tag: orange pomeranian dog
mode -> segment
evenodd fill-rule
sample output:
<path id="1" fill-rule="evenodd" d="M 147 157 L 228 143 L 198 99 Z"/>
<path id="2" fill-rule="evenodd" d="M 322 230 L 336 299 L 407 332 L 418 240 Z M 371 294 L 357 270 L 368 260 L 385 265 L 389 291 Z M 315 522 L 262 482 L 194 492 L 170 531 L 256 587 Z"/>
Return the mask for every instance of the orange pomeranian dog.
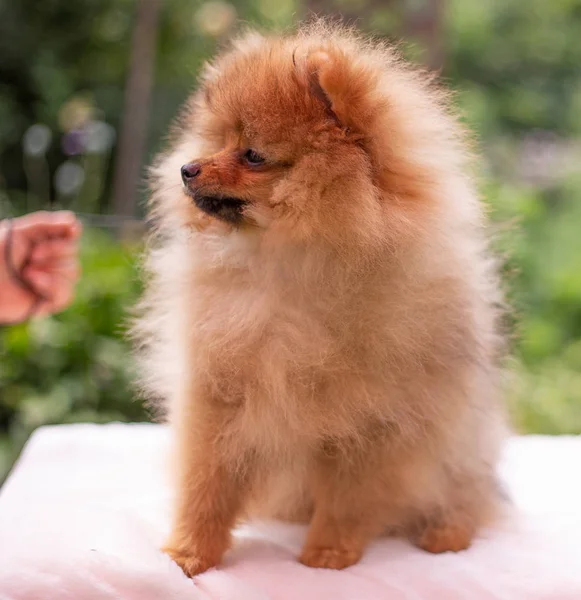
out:
<path id="1" fill-rule="evenodd" d="M 283 38 L 246 34 L 204 71 L 199 88 L 177 122 L 170 148 L 154 166 L 151 214 L 157 224 L 148 261 L 150 277 L 137 328 L 146 390 L 165 405 L 175 440 L 176 492 L 175 515 L 165 550 L 190 577 L 219 564 L 231 541 L 231 530 L 240 519 L 257 517 L 309 522 L 309 529 L 299 561 L 308 566 L 341 569 L 358 562 L 370 540 L 381 534 L 402 535 L 430 553 L 467 549 L 479 528 L 493 518 L 500 504 L 494 468 L 505 425 L 498 393 L 501 340 L 497 325 L 501 298 L 487 247 L 483 213 L 468 172 L 469 159 L 463 133 L 450 111 L 446 96 L 425 73 L 409 67 L 386 45 L 365 40 L 351 31 L 317 22 Z"/>

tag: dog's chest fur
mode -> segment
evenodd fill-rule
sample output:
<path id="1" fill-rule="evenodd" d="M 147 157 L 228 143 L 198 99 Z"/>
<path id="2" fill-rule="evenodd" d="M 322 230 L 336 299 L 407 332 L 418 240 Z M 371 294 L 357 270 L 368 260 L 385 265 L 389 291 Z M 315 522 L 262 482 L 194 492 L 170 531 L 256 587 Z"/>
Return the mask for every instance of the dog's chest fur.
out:
<path id="1" fill-rule="evenodd" d="M 192 357 L 196 370 L 210 385 L 216 401 L 240 407 L 233 428 L 247 437 L 263 436 L 264 431 L 269 439 L 286 440 L 290 437 L 308 440 L 328 435 L 346 435 L 352 431 L 358 416 L 352 409 L 350 399 L 344 403 L 344 394 L 353 396 L 354 382 L 361 388 L 361 378 L 349 340 L 352 315 L 347 314 L 345 297 L 337 287 L 343 284 L 339 281 L 332 285 L 317 265 L 316 257 L 295 256 L 276 263 L 276 257 L 251 254 L 247 247 L 222 253 L 219 263 L 195 270 L 191 298 L 191 337 Z"/>

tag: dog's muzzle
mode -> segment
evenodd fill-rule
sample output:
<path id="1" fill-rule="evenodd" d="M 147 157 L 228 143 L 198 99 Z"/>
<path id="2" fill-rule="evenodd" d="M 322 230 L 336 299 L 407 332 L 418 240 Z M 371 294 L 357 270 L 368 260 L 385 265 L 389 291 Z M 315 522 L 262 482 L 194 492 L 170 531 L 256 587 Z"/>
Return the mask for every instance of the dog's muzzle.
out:
<path id="1" fill-rule="evenodd" d="M 246 202 L 238 198 L 225 196 L 214 196 L 210 195 L 194 194 L 193 199 L 196 206 L 206 213 L 229 223 L 235 224 L 240 223 L 243 217 L 243 209 Z"/>

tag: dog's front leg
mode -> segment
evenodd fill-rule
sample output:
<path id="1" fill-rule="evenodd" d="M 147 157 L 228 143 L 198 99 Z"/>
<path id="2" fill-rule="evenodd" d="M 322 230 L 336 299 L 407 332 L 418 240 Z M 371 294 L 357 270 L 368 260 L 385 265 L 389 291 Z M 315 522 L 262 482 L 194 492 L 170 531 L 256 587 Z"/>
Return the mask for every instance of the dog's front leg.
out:
<path id="1" fill-rule="evenodd" d="M 237 408 L 222 404 L 218 405 L 198 400 L 197 405 L 174 415 L 174 425 L 176 430 L 178 475 L 175 515 L 170 535 L 163 550 L 179 565 L 187 576 L 191 577 L 217 565 L 230 544 L 231 531 L 243 505 L 252 468 L 239 455 L 235 461 L 232 450 L 224 441 L 223 435 Z"/>

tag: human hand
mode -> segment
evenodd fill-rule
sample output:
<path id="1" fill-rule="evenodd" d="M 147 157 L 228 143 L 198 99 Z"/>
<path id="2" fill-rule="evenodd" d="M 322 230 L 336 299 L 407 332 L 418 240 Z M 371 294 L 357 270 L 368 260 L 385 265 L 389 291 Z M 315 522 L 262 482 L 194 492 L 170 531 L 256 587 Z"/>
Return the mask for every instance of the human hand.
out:
<path id="1" fill-rule="evenodd" d="M 24 320 L 27 316 L 52 314 L 64 309 L 73 300 L 74 288 L 80 273 L 78 263 L 78 242 L 82 228 L 74 214 L 68 211 L 48 212 L 40 211 L 11 220 L 11 232 L 8 223 L 0 223 L 0 323 L 14 323 Z"/>

